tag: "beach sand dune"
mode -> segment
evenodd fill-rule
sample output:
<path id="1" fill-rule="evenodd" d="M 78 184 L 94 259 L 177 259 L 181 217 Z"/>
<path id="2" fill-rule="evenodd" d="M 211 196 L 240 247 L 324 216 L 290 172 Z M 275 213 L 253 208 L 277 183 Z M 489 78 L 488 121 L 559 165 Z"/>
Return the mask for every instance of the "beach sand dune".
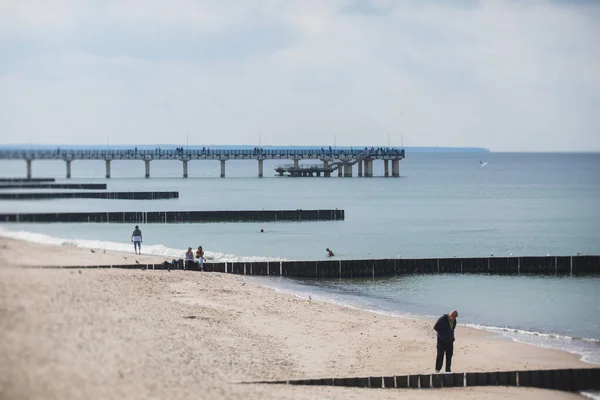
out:
<path id="1" fill-rule="evenodd" d="M 244 398 L 311 399 L 318 398 L 345 399 L 438 398 L 442 396 L 483 399 L 514 398 L 566 399 L 580 397 L 573 394 L 537 389 L 493 387 L 433 390 L 386 390 L 251 384 L 240 384 L 247 381 L 352 376 L 373 376 L 431 372 L 435 353 L 435 341 L 430 321 L 388 317 L 326 303 L 305 300 L 250 283 L 242 286 L 240 277 L 226 274 L 173 271 L 102 269 L 45 269 L 16 267 L 15 264 L 34 264 L 42 259 L 13 262 L 25 246 L 35 255 L 53 252 L 55 265 L 74 265 L 84 251 L 107 260 L 124 256 L 118 253 L 99 254 L 80 249 L 57 247 L 0 239 L 0 399 L 193 399 Z M 459 326 L 453 363 L 455 371 L 484 371 L 544 368 L 589 368 L 574 355 L 498 339 L 484 332 Z M 88 264 L 103 264 L 98 259 L 85 258 Z"/>

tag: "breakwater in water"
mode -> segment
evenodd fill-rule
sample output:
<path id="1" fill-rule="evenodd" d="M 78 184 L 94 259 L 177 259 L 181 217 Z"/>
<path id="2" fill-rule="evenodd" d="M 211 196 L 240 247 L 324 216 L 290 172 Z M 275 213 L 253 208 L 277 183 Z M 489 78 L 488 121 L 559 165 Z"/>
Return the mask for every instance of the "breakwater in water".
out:
<path id="1" fill-rule="evenodd" d="M 344 210 L 241 210 L 239 211 L 165 211 L 143 212 L 108 212 L 86 213 L 48 213 L 0 214 L 0 221 L 12 223 L 50 223 L 57 222 L 80 223 L 161 223 L 240 222 L 294 222 L 317 221 L 336 221 L 344 219 Z"/>
<path id="2" fill-rule="evenodd" d="M 510 275 L 529 274 L 537 274 L 562 276 L 600 274 L 600 256 L 549 256 L 545 257 L 504 257 L 470 258 L 408 259 L 337 260 L 315 261 L 284 261 L 280 262 L 228 263 L 224 266 L 215 265 L 215 270 L 236 274 L 255 275 L 265 276 L 270 275 L 306 278 L 369 278 L 413 274 L 477 273 L 482 274 L 506 274 Z"/>
<path id="3" fill-rule="evenodd" d="M 31 182 L 35 183 L 46 182 L 55 182 L 55 178 L 0 178 L 0 182 Z"/>
<path id="4" fill-rule="evenodd" d="M 45 183 L 29 183 L 29 181 L 24 181 L 22 182 L 16 182 L 4 184 L 0 184 L 0 189 L 84 189 L 103 190 L 107 190 L 107 184 L 67 184 Z"/>
<path id="5" fill-rule="evenodd" d="M 579 256 L 515 257 L 425 259 L 397 259 L 302 261 L 238 262 L 216 263 L 204 263 L 206 271 L 259 276 L 280 276 L 323 279 L 340 279 L 385 277 L 415 274 L 462 274 L 535 275 L 568 276 L 600 275 L 600 255 L 583 255 Z M 97 268 L 156 269 L 180 269 L 197 270 L 198 266 L 194 263 L 180 261 L 174 264 L 169 263 L 141 265 L 139 264 L 67 267 L 63 268 Z"/>
<path id="6" fill-rule="evenodd" d="M 19 193 L 0 193 L 0 200 L 32 200 L 55 199 L 80 198 L 97 199 L 142 200 L 175 199 L 179 198 L 179 192 L 21 192 Z"/>

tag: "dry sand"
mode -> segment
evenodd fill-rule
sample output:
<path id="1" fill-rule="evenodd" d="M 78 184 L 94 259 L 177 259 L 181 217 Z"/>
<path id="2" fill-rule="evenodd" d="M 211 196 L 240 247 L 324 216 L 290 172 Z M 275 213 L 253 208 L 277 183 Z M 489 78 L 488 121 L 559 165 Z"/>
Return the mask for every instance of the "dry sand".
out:
<path id="1" fill-rule="evenodd" d="M 135 259 L 135 255 L 35 244 L 0 238 L 0 399 L 244 399 L 248 398 L 307 399 L 379 399 L 408 398 L 431 399 L 444 397 L 488 399 L 513 398 L 565 399 L 582 397 L 574 394 L 539 389 L 496 387 L 439 389 L 368 389 L 252 384 L 239 384 L 244 381 L 306 378 L 395 375 L 432 372 L 435 353 L 435 340 L 430 321 L 389 317 L 326 303 L 305 300 L 253 284 L 242 285 L 240 277 L 226 274 L 172 271 L 105 269 L 64 270 L 21 267 L 27 265 L 122 264 L 124 257 Z M 550 368 L 591 368 L 573 355 L 496 338 L 484 332 L 458 325 L 453 366 L 455 372 Z M 139 262 L 162 262 L 164 258 L 138 257 Z"/>

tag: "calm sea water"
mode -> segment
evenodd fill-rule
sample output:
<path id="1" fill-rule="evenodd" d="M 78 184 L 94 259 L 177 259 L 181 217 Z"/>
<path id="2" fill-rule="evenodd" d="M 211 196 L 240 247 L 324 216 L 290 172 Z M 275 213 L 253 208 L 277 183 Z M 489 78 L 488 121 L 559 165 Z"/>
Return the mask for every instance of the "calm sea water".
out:
<path id="1" fill-rule="evenodd" d="M 149 190 L 178 190 L 181 199 L 154 201 L 97 200 L 0 201 L 0 212 L 133 211 L 177 210 L 337 208 L 346 210 L 346 221 L 305 223 L 150 224 L 141 226 L 144 233 L 144 251 L 172 256 L 182 254 L 185 248 L 203 245 L 214 260 L 293 259 L 325 259 L 325 247 L 333 248 L 338 258 L 403 258 L 504 255 L 551 255 L 600 254 L 600 154 L 409 153 L 401 165 L 401 178 L 275 178 L 273 168 L 280 162 L 265 162 L 265 178 L 257 178 L 257 163 L 250 161 L 228 161 L 226 179 L 219 178 L 220 167 L 217 161 L 194 161 L 190 163 L 190 178 L 183 180 L 181 163 L 172 161 L 152 161 L 150 179 L 143 179 L 144 163 L 140 161 L 112 161 L 112 180 L 104 179 L 104 161 L 74 161 L 71 182 L 107 182 L 109 191 Z M 586 360 L 600 363 L 600 278 L 508 277 L 441 275 L 358 281 L 305 281 L 259 279 L 261 283 L 296 293 L 311 293 L 324 299 L 381 312 L 433 316 L 458 307 L 463 322 L 484 327 L 515 339 L 541 345 L 564 348 L 582 355 Z M 0 234 L 57 243 L 67 240 L 77 245 L 131 251 L 129 240 L 133 226 L 120 224 L 5 224 L 0 226 Z M 34 161 L 33 176 L 64 178 L 65 162 Z M 1 176 L 24 176 L 25 161 L 0 161 Z M 375 162 L 375 175 L 383 175 L 383 162 Z M 479 159 L 489 162 L 486 167 L 480 167 Z"/>

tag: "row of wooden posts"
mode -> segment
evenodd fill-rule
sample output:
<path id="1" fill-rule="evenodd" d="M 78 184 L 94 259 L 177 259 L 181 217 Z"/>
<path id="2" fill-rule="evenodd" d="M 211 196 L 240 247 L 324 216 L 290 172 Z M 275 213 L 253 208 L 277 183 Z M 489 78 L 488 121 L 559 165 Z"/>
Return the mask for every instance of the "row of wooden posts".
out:
<path id="1" fill-rule="evenodd" d="M 600 389 L 600 368 L 590 368 L 588 369 L 568 369 L 490 372 L 458 373 L 387 376 L 313 379 L 248 382 L 246 383 L 281 384 L 323 386 L 336 386 L 370 388 L 409 388 L 420 389 L 454 387 L 499 386 L 532 387 L 574 392 L 589 390 Z"/>
<path id="2" fill-rule="evenodd" d="M 345 215 L 344 210 L 308 210 L 299 209 L 295 210 L 245 210 L 223 211 L 218 210 L 212 211 L 159 211 L 137 212 L 98 212 L 92 213 L 88 212 L 78 213 L 20 213 L 0 214 L 0 222 L 21 223 L 52 223 L 56 222 L 73 223 L 178 223 L 225 222 L 278 222 L 337 221 L 344 220 Z"/>
<path id="3" fill-rule="evenodd" d="M 331 278 L 368 278 L 398 276 L 414 274 L 440 274 L 461 273 L 512 275 L 582 276 L 589 275 L 600 275 L 600 256 L 583 256 L 511 257 L 423 259 L 388 259 L 352 260 L 294 261 L 244 262 L 232 262 L 204 263 L 204 271 L 260 276 L 277 276 L 326 279 Z M 157 269 L 158 270 L 175 269 L 198 270 L 198 263 L 186 262 L 180 259 L 160 264 L 136 264 L 95 266 L 99 268 Z M 93 266 L 63 267 L 66 268 L 96 268 Z"/>
<path id="4" fill-rule="evenodd" d="M 76 198 L 99 199 L 132 200 L 146 200 L 179 199 L 179 192 L 175 191 L 170 191 L 156 192 L 150 191 L 128 192 L 95 192 L 89 191 L 87 192 L 26 192 L 4 193 L 0 193 L 0 200 L 32 200 L 55 199 L 67 199 Z"/>

